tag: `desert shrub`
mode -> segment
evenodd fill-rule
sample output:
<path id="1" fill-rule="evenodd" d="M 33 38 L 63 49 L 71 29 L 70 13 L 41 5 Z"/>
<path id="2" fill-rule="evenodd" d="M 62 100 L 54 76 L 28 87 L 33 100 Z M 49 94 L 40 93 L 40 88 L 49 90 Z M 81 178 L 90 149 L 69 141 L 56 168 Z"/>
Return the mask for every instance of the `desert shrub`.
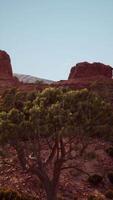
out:
<path id="1" fill-rule="evenodd" d="M 4 151 L 0 150 L 0 157 L 2 157 L 2 158 L 6 156 L 4 155 L 6 155 Z"/>
<path id="2" fill-rule="evenodd" d="M 96 199 L 95 195 L 90 195 L 87 200 L 96 200 Z"/>
<path id="3" fill-rule="evenodd" d="M 17 192 L 9 189 L 0 189 L 0 200 L 34 200 L 29 197 L 26 197 L 21 195 Z"/>
<path id="4" fill-rule="evenodd" d="M 106 149 L 106 153 L 111 157 L 113 157 L 113 147 L 108 147 L 110 148 Z"/>
<path id="5" fill-rule="evenodd" d="M 98 193 L 99 194 L 96 194 L 92 195 L 94 194 L 89 195 L 87 200 L 105 200 L 105 198 L 102 194 Z"/>
<path id="6" fill-rule="evenodd" d="M 95 174 L 90 176 L 89 176 L 88 180 L 90 184 L 94 185 L 95 186 L 99 184 L 99 182 L 100 184 L 103 178 L 101 175 Z"/>
<path id="7" fill-rule="evenodd" d="M 113 199 L 113 190 L 108 190 L 105 194 L 106 198 L 111 199 Z"/>
<path id="8" fill-rule="evenodd" d="M 109 172 L 108 174 L 108 178 L 111 183 L 113 184 L 113 172 Z"/>

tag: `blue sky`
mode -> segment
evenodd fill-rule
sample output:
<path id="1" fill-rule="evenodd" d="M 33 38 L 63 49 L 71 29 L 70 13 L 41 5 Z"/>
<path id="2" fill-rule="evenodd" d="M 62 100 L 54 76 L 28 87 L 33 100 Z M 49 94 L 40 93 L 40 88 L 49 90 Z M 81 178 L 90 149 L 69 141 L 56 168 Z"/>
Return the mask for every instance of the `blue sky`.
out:
<path id="1" fill-rule="evenodd" d="M 30 74 L 39 77 L 54 80 L 67 79 L 71 66 L 72 66 L 79 62 L 83 61 L 87 61 L 91 62 L 96 61 L 102 62 L 113 66 L 113 0 L 0 0 L 0 49 L 5 50 L 10 54 L 12 62 L 13 70 L 14 72 L 19 73 Z"/>

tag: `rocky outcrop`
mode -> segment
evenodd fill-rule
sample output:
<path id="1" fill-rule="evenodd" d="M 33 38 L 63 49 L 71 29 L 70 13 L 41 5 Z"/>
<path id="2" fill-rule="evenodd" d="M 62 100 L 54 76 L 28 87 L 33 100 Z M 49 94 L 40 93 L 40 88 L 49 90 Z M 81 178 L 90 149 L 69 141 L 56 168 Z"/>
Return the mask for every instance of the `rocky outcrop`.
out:
<path id="1" fill-rule="evenodd" d="M 7 53 L 7 52 L 0 50 L 0 94 L 2 94 L 5 90 L 13 88 L 13 87 L 18 88 L 18 90 L 30 92 L 31 91 L 43 90 L 42 89 L 47 87 L 48 85 L 47 86 L 45 78 L 44 80 L 44 84 L 38 84 L 38 82 L 34 83 L 27 83 L 21 82 L 21 79 L 20 82 L 18 76 L 15 76 L 15 74 L 13 74 L 11 63 L 11 61 L 10 57 Z"/>
<path id="2" fill-rule="evenodd" d="M 13 79 L 13 76 L 11 63 L 9 55 L 4 51 L 1 51 L 0 49 L 0 79 Z"/>
<path id="3" fill-rule="evenodd" d="M 69 77 L 68 79 L 70 80 L 71 79 L 84 78 L 99 77 L 101 76 L 102 78 L 102 76 L 108 78 L 112 78 L 112 68 L 111 66 L 100 63 L 94 62 L 95 63 L 82 62 L 77 64 L 75 65 L 77 66 L 72 67 L 70 72 Z"/>
<path id="4" fill-rule="evenodd" d="M 4 51 L 0 50 L 0 94 L 4 92 L 4 90 L 9 89 L 13 87 L 15 87 L 19 85 L 20 84 L 17 78 L 13 76 L 12 68 L 11 63 L 10 56 Z"/>
<path id="5" fill-rule="evenodd" d="M 47 84 L 47 80 L 43 80 L 43 84 L 37 81 L 33 83 L 32 83 L 28 81 L 22 81 L 17 75 L 15 78 L 15 74 L 13 74 L 10 57 L 5 51 L 0 51 L 0 94 L 1 94 L 7 89 L 9 89 L 13 87 L 18 88 L 18 90 L 29 92 L 32 91 L 39 91 L 50 86 L 52 87 L 69 88 L 76 89 L 87 88 L 91 89 L 96 92 L 99 91 L 99 95 L 101 92 L 101 96 L 105 96 L 106 93 L 106 99 L 108 98 L 112 103 L 113 101 L 113 93 L 112 95 L 113 88 L 112 69 L 112 67 L 108 65 L 105 65 L 101 63 L 94 63 L 82 62 L 75 65 L 77 66 L 72 67 L 68 80 L 66 80 L 50 83 L 50 85 Z M 24 78 L 28 80 L 29 78 L 30 77 L 25 75 Z M 108 90 L 109 87 L 109 92 Z"/>

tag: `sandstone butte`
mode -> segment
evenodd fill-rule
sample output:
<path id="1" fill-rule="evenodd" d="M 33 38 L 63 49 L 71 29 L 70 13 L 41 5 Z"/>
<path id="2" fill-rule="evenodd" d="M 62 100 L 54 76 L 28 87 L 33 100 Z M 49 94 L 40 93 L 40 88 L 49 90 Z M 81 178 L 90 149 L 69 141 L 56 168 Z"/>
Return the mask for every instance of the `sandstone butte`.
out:
<path id="1" fill-rule="evenodd" d="M 107 84 L 113 84 L 112 74 L 113 70 L 113 68 L 111 66 L 103 64 L 103 63 L 96 62 L 92 63 L 85 62 L 81 62 L 81 63 L 76 64 L 76 66 L 72 67 L 69 75 L 68 80 L 62 80 L 57 82 L 57 85 L 65 87 L 70 87 L 74 89 L 86 88 L 90 88 L 93 85 L 97 83 L 101 83 L 106 85 Z"/>
<path id="2" fill-rule="evenodd" d="M 50 84 L 52 85 L 43 84 L 41 85 L 37 83 L 35 84 L 23 83 L 18 80 L 13 74 L 10 56 L 7 53 L 7 52 L 0 50 L 0 93 L 3 93 L 6 89 L 11 88 L 17 88 L 22 91 L 31 91 L 42 90 L 42 89 L 50 86 L 55 87 L 74 88 L 74 89 L 87 88 L 91 88 L 101 89 L 101 87 L 107 87 L 109 84 L 110 91 L 113 90 L 113 85 L 112 72 L 113 70 L 111 66 L 100 63 L 95 62 L 95 63 L 82 62 L 71 68 L 68 80 L 63 80 Z"/>
<path id="3" fill-rule="evenodd" d="M 43 89 L 41 88 L 46 86 L 44 84 L 43 86 L 36 84 L 29 84 L 21 82 L 13 75 L 12 67 L 11 62 L 10 56 L 5 51 L 1 50 L 0 51 L 0 94 L 1 94 L 7 89 L 16 88 L 22 91 L 35 91 L 41 89 Z"/>

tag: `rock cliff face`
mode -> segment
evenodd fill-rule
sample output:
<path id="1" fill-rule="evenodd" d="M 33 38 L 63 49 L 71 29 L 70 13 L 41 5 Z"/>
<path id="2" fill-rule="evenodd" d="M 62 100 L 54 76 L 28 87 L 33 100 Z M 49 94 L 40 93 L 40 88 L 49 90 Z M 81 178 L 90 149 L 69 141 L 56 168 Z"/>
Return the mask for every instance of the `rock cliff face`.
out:
<path id="1" fill-rule="evenodd" d="M 9 79 L 13 79 L 13 76 L 11 63 L 9 55 L 4 51 L 1 51 L 0 49 L 0 79 L 5 79 L 5 80 Z"/>
<path id="2" fill-rule="evenodd" d="M 108 78 L 112 78 L 112 67 L 108 65 L 105 65 L 101 63 L 96 63 L 96 62 L 94 63 L 83 62 L 79 63 L 71 69 L 68 80 L 73 79 L 82 78 L 86 78 L 97 77 L 102 76 Z"/>
<path id="3" fill-rule="evenodd" d="M 18 76 L 17 76 L 14 74 L 13 73 L 11 63 L 10 57 L 7 53 L 7 52 L 0 50 L 0 96 L 5 90 L 13 88 L 15 88 L 13 87 L 17 88 L 22 91 L 28 91 L 26 92 L 33 91 L 41 90 L 46 87 L 47 87 L 47 84 L 38 85 L 38 82 L 37 84 L 33 83 L 26 83 L 19 81 Z"/>
<path id="4" fill-rule="evenodd" d="M 9 89 L 13 87 L 17 87 L 19 86 L 19 82 L 17 78 L 13 76 L 12 68 L 11 63 L 10 56 L 4 51 L 0 50 L 0 94 L 1 94 L 7 89 Z"/>

